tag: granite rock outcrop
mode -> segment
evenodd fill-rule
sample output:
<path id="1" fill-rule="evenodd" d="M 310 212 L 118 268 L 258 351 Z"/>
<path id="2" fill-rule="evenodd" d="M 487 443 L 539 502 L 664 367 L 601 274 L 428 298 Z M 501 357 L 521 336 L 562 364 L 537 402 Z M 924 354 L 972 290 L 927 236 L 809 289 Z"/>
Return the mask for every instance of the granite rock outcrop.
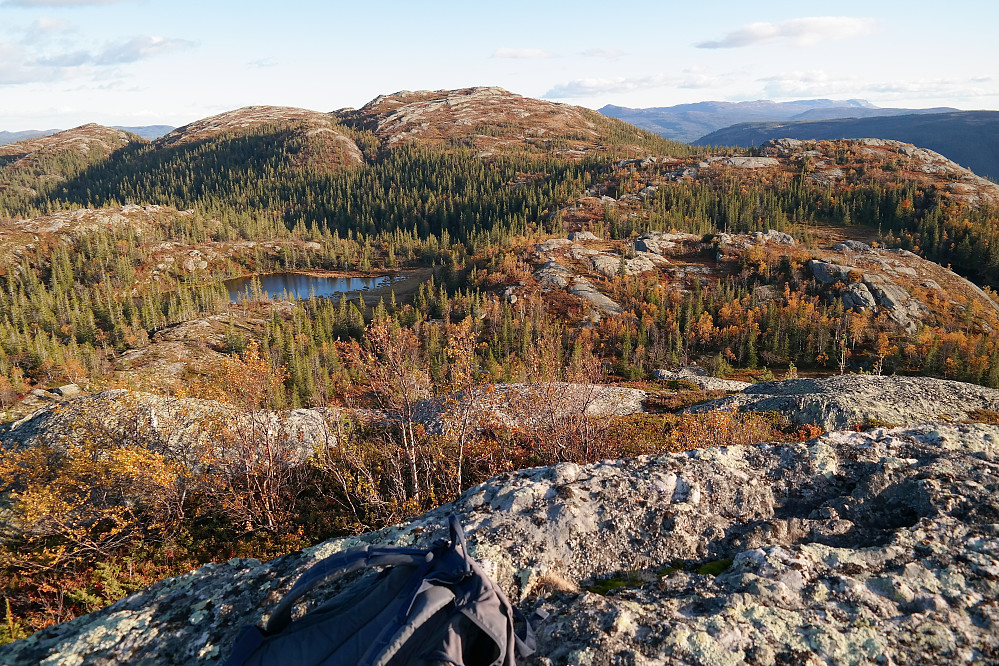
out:
<path id="1" fill-rule="evenodd" d="M 834 432 L 802 444 L 726 447 L 579 466 L 569 463 L 508 474 L 466 491 L 459 500 L 404 524 L 356 537 L 337 539 L 266 563 L 238 558 L 155 584 L 103 610 L 45 630 L 0 649 L 0 664 L 70 665 L 222 663 L 241 624 L 264 621 L 278 599 L 305 569 L 326 555 L 363 544 L 425 545 L 445 534 L 446 515 L 458 512 L 469 534 L 470 550 L 524 610 L 544 609 L 549 615 L 536 626 L 540 646 L 532 664 L 807 664 L 995 663 L 999 654 L 999 428 L 995 425 L 936 424 L 865 432 Z M 328 594 L 351 583 L 346 579 L 329 587 Z"/>

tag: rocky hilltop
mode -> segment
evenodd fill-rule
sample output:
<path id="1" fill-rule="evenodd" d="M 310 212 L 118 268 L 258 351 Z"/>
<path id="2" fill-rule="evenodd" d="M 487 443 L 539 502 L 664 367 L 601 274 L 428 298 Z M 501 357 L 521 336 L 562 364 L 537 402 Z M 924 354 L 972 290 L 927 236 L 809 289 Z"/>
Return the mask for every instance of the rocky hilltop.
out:
<path id="1" fill-rule="evenodd" d="M 703 145 L 723 145 L 758 146 L 769 140 L 786 137 L 804 140 L 833 139 L 844 137 L 878 137 L 882 139 L 892 139 L 932 149 L 973 170 L 980 175 L 996 178 L 999 173 L 999 163 L 996 159 L 996 129 L 999 125 L 999 112 L 982 110 L 976 111 L 959 111 L 955 109 L 925 109 L 922 113 L 886 114 L 891 117 L 865 117 L 869 114 L 842 114 L 838 118 L 825 120 L 821 115 L 807 114 L 789 122 L 743 122 L 711 132 L 692 142 Z"/>
<path id="2" fill-rule="evenodd" d="M 87 165 L 105 160 L 116 151 L 133 142 L 145 142 L 145 140 L 128 132 L 95 124 L 88 124 L 46 136 L 36 137 L 0 146 L 0 195 L 7 194 L 28 197 L 36 195 L 40 191 L 73 176 Z"/>
<path id="3" fill-rule="evenodd" d="M 31 138 L 0 146 L 0 156 L 8 165 L 13 161 L 66 151 L 70 151 L 85 155 L 95 151 L 105 156 L 139 138 L 126 131 L 90 123 L 71 129 L 44 136 Z"/>
<path id="4" fill-rule="evenodd" d="M 338 539 L 267 563 L 236 559 L 158 583 L 97 613 L 47 629 L 0 649 L 1 664 L 144 664 L 221 663 L 241 624 L 260 622 L 296 577 L 319 558 L 362 544 L 425 545 L 444 534 L 447 513 L 458 512 L 469 534 L 471 551 L 524 610 L 542 608 L 550 615 L 537 626 L 540 647 L 533 664 L 773 664 L 996 663 L 999 658 L 999 476 L 999 426 L 937 424 L 866 432 L 834 432 L 801 445 L 728 447 L 580 466 L 569 463 L 504 475 L 466 492 L 458 501 L 410 522 L 356 538 Z"/>
<path id="5" fill-rule="evenodd" d="M 354 140 L 344 134 L 335 117 L 329 114 L 299 108 L 275 106 L 249 106 L 202 119 L 178 128 L 156 141 L 156 146 L 160 148 L 172 148 L 207 140 L 220 135 L 236 136 L 265 128 L 292 128 L 294 132 L 305 143 L 302 158 L 303 166 L 358 166 L 364 164 L 364 157 Z"/>
<path id="6" fill-rule="evenodd" d="M 999 203 L 999 185 L 981 176 L 932 150 L 896 140 L 876 138 L 865 138 L 835 141 L 811 141 L 783 138 L 766 142 L 762 146 L 763 154 L 787 158 L 794 162 L 804 164 L 810 171 L 810 177 L 821 183 L 833 184 L 850 180 L 850 174 L 855 176 L 859 167 L 865 171 L 875 168 L 885 168 L 893 172 L 903 172 L 909 180 L 921 183 L 939 182 L 943 195 L 970 203 Z"/>
<path id="7" fill-rule="evenodd" d="M 412 143 L 428 146 L 466 145 L 478 149 L 484 157 L 497 152 L 545 152 L 560 157 L 577 158 L 591 151 L 605 151 L 613 147 L 638 154 L 648 152 L 644 145 L 653 138 L 634 127 L 584 108 L 524 97 L 497 87 L 474 87 L 459 90 L 405 91 L 379 96 L 360 109 L 343 109 L 338 114 L 344 124 L 371 131 L 389 147 Z M 612 136 L 615 130 L 624 136 Z"/>

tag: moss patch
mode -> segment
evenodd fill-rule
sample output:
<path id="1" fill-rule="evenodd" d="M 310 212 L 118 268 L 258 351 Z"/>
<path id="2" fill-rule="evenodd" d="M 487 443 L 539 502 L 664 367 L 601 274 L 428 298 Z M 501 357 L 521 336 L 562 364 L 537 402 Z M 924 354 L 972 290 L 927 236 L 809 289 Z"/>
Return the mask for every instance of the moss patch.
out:
<path id="1" fill-rule="evenodd" d="M 623 575 L 598 580 L 583 588 L 587 591 L 604 596 L 621 589 L 642 587 L 647 581 L 635 572 L 630 572 Z"/>
<path id="2" fill-rule="evenodd" d="M 729 559 L 722 559 L 715 561 L 709 562 L 702 565 L 697 568 L 697 573 L 703 575 L 717 576 L 724 572 L 733 564 L 733 560 Z"/>

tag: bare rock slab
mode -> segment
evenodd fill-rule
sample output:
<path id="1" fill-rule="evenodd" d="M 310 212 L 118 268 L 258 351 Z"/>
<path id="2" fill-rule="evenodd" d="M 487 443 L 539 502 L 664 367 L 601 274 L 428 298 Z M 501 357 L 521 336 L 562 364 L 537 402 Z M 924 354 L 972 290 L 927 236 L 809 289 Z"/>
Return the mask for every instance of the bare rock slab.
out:
<path id="1" fill-rule="evenodd" d="M 975 410 L 999 411 L 999 390 L 966 383 L 921 377 L 875 376 L 871 375 L 842 375 L 823 379 L 801 379 L 762 383 L 747 388 L 741 393 L 690 408 L 691 412 L 703 412 L 718 409 L 736 409 L 740 411 L 779 411 L 795 423 L 819 425 L 828 430 L 851 428 L 867 423 L 906 425 L 944 420 L 957 421 L 968 419 Z"/>

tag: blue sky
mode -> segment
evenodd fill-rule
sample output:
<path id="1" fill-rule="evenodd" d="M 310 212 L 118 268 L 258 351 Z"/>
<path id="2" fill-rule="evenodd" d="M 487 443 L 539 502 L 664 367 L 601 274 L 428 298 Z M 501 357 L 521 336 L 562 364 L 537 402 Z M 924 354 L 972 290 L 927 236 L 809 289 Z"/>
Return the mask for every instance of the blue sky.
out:
<path id="1" fill-rule="evenodd" d="M 111 125 L 179 124 L 252 103 L 297 106 L 323 111 L 362 105 L 377 95 L 404 89 L 439 89 L 495 84 L 517 93 L 596 108 L 609 103 L 636 108 L 708 100 L 862 98 L 880 106 L 999 109 L 998 46 L 999 11 L 993 2 L 954 0 L 921 10 L 910 2 L 733 2 L 720 0 L 633 2 L 623 9 L 605 1 L 547 2 L 367 2 L 164 0 L 0 0 L 0 130 L 44 129 L 93 122 Z"/>

